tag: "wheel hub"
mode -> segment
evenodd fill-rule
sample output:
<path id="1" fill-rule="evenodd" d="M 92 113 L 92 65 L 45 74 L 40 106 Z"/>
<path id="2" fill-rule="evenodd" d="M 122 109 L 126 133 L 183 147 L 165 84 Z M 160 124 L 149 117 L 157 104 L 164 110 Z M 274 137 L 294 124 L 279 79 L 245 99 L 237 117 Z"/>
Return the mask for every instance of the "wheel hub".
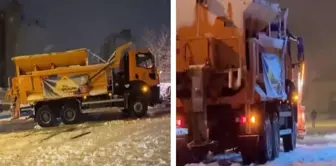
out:
<path id="1" fill-rule="evenodd" d="M 137 101 L 134 105 L 134 111 L 139 113 L 140 112 L 143 110 L 143 106 L 142 103 L 138 102 Z"/>
<path id="2" fill-rule="evenodd" d="M 69 121 L 73 121 L 75 119 L 76 115 L 75 110 L 71 109 L 67 108 L 69 109 L 65 109 L 64 114 L 64 118 L 68 120 Z"/>
<path id="3" fill-rule="evenodd" d="M 43 123 L 47 124 L 51 122 L 51 114 L 48 112 L 46 111 L 42 111 L 44 112 L 41 112 L 40 118 L 42 123 Z"/>

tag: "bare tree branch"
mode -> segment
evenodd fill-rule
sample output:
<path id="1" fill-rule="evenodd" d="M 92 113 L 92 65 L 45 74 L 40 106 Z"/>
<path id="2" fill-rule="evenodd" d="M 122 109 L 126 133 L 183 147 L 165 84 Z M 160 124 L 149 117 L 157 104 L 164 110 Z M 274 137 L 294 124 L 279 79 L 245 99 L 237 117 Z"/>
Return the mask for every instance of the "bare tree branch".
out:
<path id="1" fill-rule="evenodd" d="M 163 75 L 160 76 L 170 78 L 170 59 L 171 54 L 170 47 L 170 29 L 163 25 L 160 31 L 161 32 L 156 32 L 153 30 L 149 29 L 145 29 L 145 34 L 144 32 L 143 40 L 147 46 L 154 56 L 155 60 L 155 64 L 158 69 Z"/>

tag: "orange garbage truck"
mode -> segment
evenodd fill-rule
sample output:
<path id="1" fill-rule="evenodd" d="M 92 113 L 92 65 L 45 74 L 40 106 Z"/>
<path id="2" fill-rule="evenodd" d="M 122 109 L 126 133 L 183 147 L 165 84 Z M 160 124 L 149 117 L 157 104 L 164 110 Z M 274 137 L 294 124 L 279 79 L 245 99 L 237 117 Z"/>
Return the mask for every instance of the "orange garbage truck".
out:
<path id="1" fill-rule="evenodd" d="M 295 150 L 298 126 L 302 127 L 302 116 L 304 110 L 301 103 L 302 93 L 302 84 L 297 85 L 295 81 L 299 74 L 293 70 L 304 68 L 304 55 L 303 38 L 293 35 L 288 28 L 287 23 L 289 8 L 283 9 L 277 4 L 262 0 L 244 0 L 240 1 L 234 0 L 221 1 L 213 0 L 177 0 L 176 69 L 177 109 L 176 136 L 185 140 L 194 160 L 201 161 L 211 152 L 213 154 L 222 153 L 230 149 L 234 149 L 240 152 L 244 163 L 248 164 L 253 162 L 264 163 L 278 157 L 280 150 L 280 138 L 283 138 L 283 148 L 285 152 Z"/>
<path id="2" fill-rule="evenodd" d="M 123 112 L 137 117 L 141 117 L 145 115 L 149 106 L 158 103 L 160 91 L 159 86 L 159 76 L 155 66 L 153 55 L 147 50 L 134 50 L 130 49 L 133 43 L 129 42 L 117 48 L 107 63 L 95 64 L 88 64 L 88 55 L 89 53 L 87 49 L 80 49 L 61 52 L 40 54 L 36 55 L 19 56 L 13 58 L 16 68 L 16 75 L 11 82 L 11 87 L 6 94 L 12 99 L 14 107 L 18 110 L 30 108 L 34 111 L 35 119 L 40 126 L 44 127 L 48 127 L 56 125 L 56 118 L 60 117 L 64 124 L 72 124 L 78 122 L 83 114 L 94 112 L 94 108 L 109 107 L 121 107 Z"/>

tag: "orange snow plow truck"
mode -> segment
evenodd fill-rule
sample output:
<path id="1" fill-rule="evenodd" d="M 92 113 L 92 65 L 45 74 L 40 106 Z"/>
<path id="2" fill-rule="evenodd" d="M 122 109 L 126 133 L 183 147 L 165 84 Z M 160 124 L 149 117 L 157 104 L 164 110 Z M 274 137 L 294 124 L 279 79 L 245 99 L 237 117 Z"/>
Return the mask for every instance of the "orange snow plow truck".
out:
<path id="1" fill-rule="evenodd" d="M 203 160 L 210 152 L 217 153 L 222 153 L 229 149 L 234 149 L 240 152 L 244 163 L 248 164 L 253 162 L 264 163 L 278 157 L 280 149 L 280 138 L 283 138 L 283 147 L 285 152 L 292 151 L 296 146 L 296 140 L 299 132 L 300 137 L 304 137 L 304 108 L 301 104 L 304 69 L 304 54 L 303 39 L 292 34 L 287 27 L 288 9 L 281 9 L 278 4 L 271 3 L 261 0 L 229 0 L 225 1 L 211 0 L 177 0 L 177 48 L 176 52 L 177 112 L 176 130 L 177 140 L 187 140 L 189 152 L 194 160 Z M 181 155 L 177 152 L 177 160 L 182 159 Z"/>
<path id="2" fill-rule="evenodd" d="M 78 122 L 83 114 L 93 112 L 98 109 L 91 108 L 112 107 L 122 107 L 123 112 L 137 117 L 141 117 L 146 114 L 149 105 L 159 102 L 159 76 L 154 65 L 154 56 L 148 51 L 130 50 L 131 41 L 117 48 L 107 62 L 98 64 L 88 64 L 88 49 L 81 49 L 62 52 L 13 57 L 16 68 L 16 77 L 12 78 L 11 87 L 7 94 L 12 99 L 14 108 L 26 109 L 30 108 L 34 110 L 35 119 L 41 127 L 48 127 L 56 125 L 56 118 L 60 117 L 64 124 L 72 124 Z"/>

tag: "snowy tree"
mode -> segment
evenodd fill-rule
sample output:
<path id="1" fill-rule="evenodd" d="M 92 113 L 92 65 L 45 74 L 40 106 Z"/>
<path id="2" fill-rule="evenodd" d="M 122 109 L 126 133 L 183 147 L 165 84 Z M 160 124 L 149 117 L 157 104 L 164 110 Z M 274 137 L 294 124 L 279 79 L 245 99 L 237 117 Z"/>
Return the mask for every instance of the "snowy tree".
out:
<path id="1" fill-rule="evenodd" d="M 170 42 L 170 29 L 165 26 L 162 26 L 161 31 L 157 32 L 151 29 L 145 29 L 143 40 L 148 48 L 154 56 L 155 61 L 155 65 L 160 73 L 160 81 L 163 82 L 170 82 L 170 61 L 171 57 Z"/>

